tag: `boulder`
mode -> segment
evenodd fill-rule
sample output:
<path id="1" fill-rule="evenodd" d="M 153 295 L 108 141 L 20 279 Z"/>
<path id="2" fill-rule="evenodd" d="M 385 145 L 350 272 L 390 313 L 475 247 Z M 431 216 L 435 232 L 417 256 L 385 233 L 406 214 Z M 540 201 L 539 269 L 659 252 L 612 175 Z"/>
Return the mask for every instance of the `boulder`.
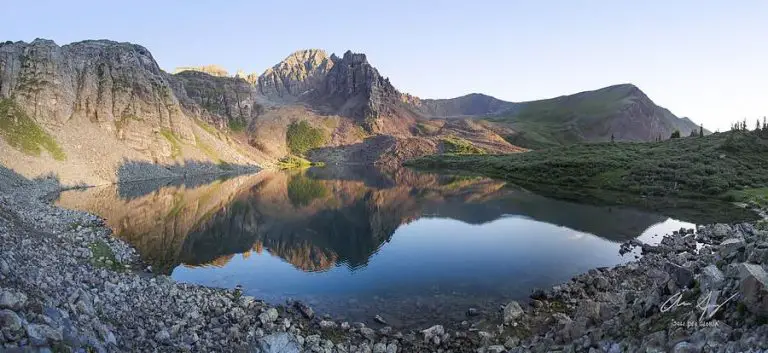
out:
<path id="1" fill-rule="evenodd" d="M 506 351 L 505 347 L 502 345 L 492 345 L 494 346 L 489 346 L 486 350 L 487 353 L 502 353 Z"/>
<path id="2" fill-rule="evenodd" d="M 722 258 L 727 259 L 733 259 L 737 257 L 740 253 L 744 251 L 745 247 L 745 241 L 741 238 L 729 238 L 720 243 L 718 252 Z"/>
<path id="3" fill-rule="evenodd" d="M 10 310 L 4 309 L 0 311 L 0 337 L 5 336 L 6 340 L 14 341 L 20 338 L 23 333 L 22 321 L 20 317 L 14 312 Z"/>
<path id="4" fill-rule="evenodd" d="M 299 310 L 300 313 L 306 318 L 310 320 L 314 318 L 314 312 L 312 308 L 305 304 L 298 301 L 294 303 L 294 307 Z"/>
<path id="5" fill-rule="evenodd" d="M 503 320 L 504 324 L 508 324 L 524 315 L 524 312 L 520 305 L 515 301 L 511 301 L 504 307 L 503 314 Z"/>
<path id="6" fill-rule="evenodd" d="M 712 290 L 720 289 L 725 281 L 725 277 L 722 271 L 714 264 L 710 264 L 702 269 L 700 276 L 698 278 L 700 285 L 700 289 L 705 292 Z"/>
<path id="7" fill-rule="evenodd" d="M 422 333 L 424 336 L 424 342 L 432 342 L 436 345 L 440 343 L 440 338 L 444 335 L 445 331 L 442 325 L 435 325 L 431 327 L 422 331 Z"/>
<path id="8" fill-rule="evenodd" d="M 373 353 L 386 353 L 387 348 L 386 344 L 379 342 L 381 343 L 376 343 L 373 348 Z"/>
<path id="9" fill-rule="evenodd" d="M 595 323 L 599 321 L 600 317 L 600 304 L 592 300 L 584 300 L 579 303 L 577 308 L 575 317 L 578 319 L 586 319 L 587 322 Z"/>
<path id="10" fill-rule="evenodd" d="M 299 353 L 303 350 L 301 346 L 293 335 L 285 332 L 281 332 L 268 335 L 258 340 L 256 345 L 261 353 Z"/>
<path id="11" fill-rule="evenodd" d="M 156 342 L 160 343 L 165 344 L 169 343 L 171 338 L 170 333 L 166 330 L 164 329 L 156 333 L 154 337 Z"/>
<path id="12" fill-rule="evenodd" d="M 750 312 L 761 315 L 768 315 L 768 275 L 760 265 L 747 263 L 741 263 L 739 267 L 741 300 Z"/>
<path id="13" fill-rule="evenodd" d="M 331 329 L 336 327 L 338 325 L 333 321 L 327 320 L 323 320 L 321 321 L 320 321 L 319 325 L 321 329 Z"/>
<path id="14" fill-rule="evenodd" d="M 692 271 L 687 268 L 670 262 L 666 262 L 664 266 L 664 270 L 671 276 L 671 280 L 673 280 L 678 287 L 689 287 L 693 285 L 694 281 L 694 276 Z"/>
<path id="15" fill-rule="evenodd" d="M 712 228 L 711 235 L 713 238 L 717 238 L 721 239 L 726 237 L 727 236 L 728 236 L 731 231 L 731 229 L 728 225 L 719 223 L 715 224 Z"/>
<path id="16" fill-rule="evenodd" d="M 18 310 L 23 308 L 26 304 L 27 300 L 27 296 L 22 292 L 11 289 L 2 289 L 0 292 L 0 309 L 5 309 Z"/>
<path id="17" fill-rule="evenodd" d="M 28 324 L 27 327 L 27 334 L 29 338 L 31 344 L 35 346 L 40 346 L 49 345 L 53 343 L 59 342 L 63 339 L 63 335 L 61 330 L 57 330 L 47 325 L 41 324 Z"/>

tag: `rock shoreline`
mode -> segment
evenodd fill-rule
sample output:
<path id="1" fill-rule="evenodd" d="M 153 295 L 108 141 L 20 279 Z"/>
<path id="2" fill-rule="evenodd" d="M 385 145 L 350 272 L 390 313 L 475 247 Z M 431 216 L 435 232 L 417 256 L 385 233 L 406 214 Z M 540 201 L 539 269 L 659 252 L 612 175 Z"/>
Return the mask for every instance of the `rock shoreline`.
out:
<path id="1" fill-rule="evenodd" d="M 630 242 L 621 248 L 642 247 L 645 255 L 637 261 L 611 268 L 594 269 L 552 289 L 534 291 L 529 303 L 510 302 L 501 311 L 480 317 L 470 309 L 463 329 L 449 330 L 438 324 L 420 331 L 399 332 L 387 326 L 375 329 L 360 323 L 350 323 L 316 315 L 310 307 L 298 302 L 272 306 L 236 290 L 218 289 L 175 282 L 166 276 L 147 275 L 134 248 L 113 237 L 100 218 L 83 212 L 63 209 L 50 205 L 49 196 L 62 189 L 54 179 L 29 181 L 2 174 L 0 192 L 0 351 L 17 352 L 338 352 L 609 352 L 738 352 L 768 350 L 768 276 L 764 273 L 768 257 L 768 233 L 762 224 L 711 225 L 666 236 L 658 246 Z M 708 321 L 698 322 L 701 312 L 694 304 L 703 297 L 721 306 Z"/>

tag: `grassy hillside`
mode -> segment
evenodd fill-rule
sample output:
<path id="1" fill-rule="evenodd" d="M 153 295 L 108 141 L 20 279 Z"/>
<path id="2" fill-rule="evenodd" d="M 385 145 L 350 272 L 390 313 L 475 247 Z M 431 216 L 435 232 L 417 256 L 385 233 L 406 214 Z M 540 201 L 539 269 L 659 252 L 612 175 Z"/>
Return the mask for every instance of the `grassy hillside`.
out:
<path id="1" fill-rule="evenodd" d="M 2 99 L 0 102 L 0 134 L 6 141 L 9 145 L 20 150 L 26 154 L 34 156 L 39 156 L 43 150 L 48 151 L 53 158 L 57 160 L 62 161 L 66 159 L 66 155 L 53 137 L 44 130 L 10 99 Z"/>
<path id="2" fill-rule="evenodd" d="M 699 138 L 694 137 L 647 143 L 604 143 L 582 144 L 509 155 L 467 156 L 453 155 L 431 156 L 411 161 L 407 165 L 421 168 L 465 171 L 508 180 L 529 187 L 584 196 L 611 193 L 615 194 L 609 198 L 621 200 L 627 198 L 616 194 L 626 195 L 636 199 L 684 199 L 707 200 L 717 199 L 729 201 L 745 200 L 762 195 L 760 188 L 768 187 L 768 135 L 751 132 L 727 132 Z"/>
<path id="3" fill-rule="evenodd" d="M 652 141 L 659 137 L 668 138 L 673 131 L 680 130 L 685 136 L 698 127 L 690 120 L 678 118 L 668 110 L 656 105 L 639 89 L 633 85 L 626 84 L 607 87 L 602 89 L 542 100 L 519 103 L 513 108 L 503 113 L 488 117 L 488 121 L 510 128 L 516 132 L 505 137 L 510 143 L 528 148 L 538 149 L 587 141 L 609 141 L 614 134 L 617 140 L 638 141 Z"/>

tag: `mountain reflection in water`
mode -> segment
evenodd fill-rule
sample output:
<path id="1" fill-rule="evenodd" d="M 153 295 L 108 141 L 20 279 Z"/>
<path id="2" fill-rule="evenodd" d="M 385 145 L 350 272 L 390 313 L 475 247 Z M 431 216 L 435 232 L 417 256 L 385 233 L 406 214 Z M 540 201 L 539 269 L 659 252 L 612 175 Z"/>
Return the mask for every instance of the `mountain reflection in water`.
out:
<path id="1" fill-rule="evenodd" d="M 468 286 L 487 295 L 492 304 L 530 290 L 532 285 L 547 285 L 594 266 L 612 265 L 625 260 L 617 256 L 617 243 L 640 236 L 649 227 L 669 224 L 667 217 L 622 207 L 600 207 L 549 199 L 492 179 L 417 173 L 406 169 L 387 173 L 368 168 L 318 168 L 293 172 L 262 171 L 258 174 L 211 180 L 158 181 L 126 184 L 63 192 L 57 202 L 61 206 L 89 211 L 104 217 L 117 236 L 133 245 L 156 272 L 172 274 L 182 280 L 229 287 L 242 282 L 247 291 L 274 300 L 320 296 L 328 292 L 350 292 L 337 298 L 341 304 L 370 289 L 385 297 L 383 286 L 393 290 L 395 296 L 450 295 Z M 517 252 L 546 254 L 547 248 L 523 250 L 527 246 L 545 246 L 555 253 L 570 251 L 572 255 L 544 256 L 537 268 L 524 267 L 510 257 Z M 584 255 L 571 250 L 560 233 L 573 237 L 589 236 L 590 245 L 584 245 Z M 266 260 L 277 257 L 304 273 L 317 273 L 307 278 Z M 436 279 L 429 288 L 446 288 L 430 292 L 418 284 L 409 284 L 409 274 L 415 281 L 425 278 Z M 380 268 L 366 268 L 381 250 Z M 499 252 L 498 246 L 509 249 L 510 258 Z M 683 224 L 673 221 L 668 228 Z"/>

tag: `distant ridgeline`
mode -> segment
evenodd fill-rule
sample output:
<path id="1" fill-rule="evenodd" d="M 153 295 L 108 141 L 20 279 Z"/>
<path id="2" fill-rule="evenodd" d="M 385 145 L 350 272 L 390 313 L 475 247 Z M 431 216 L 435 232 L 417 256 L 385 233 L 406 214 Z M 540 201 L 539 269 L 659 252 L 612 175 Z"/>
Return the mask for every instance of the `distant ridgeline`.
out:
<path id="1" fill-rule="evenodd" d="M 0 162 L 29 177 L 55 172 L 63 182 L 115 182 L 122 165 L 157 165 L 156 172 L 165 175 L 168 168 L 180 171 L 191 163 L 208 166 L 260 165 L 272 166 L 292 155 L 327 164 L 372 164 L 396 168 L 406 159 L 435 154 L 505 154 L 581 142 L 652 141 L 677 131 L 685 137 L 701 127 L 654 104 L 637 86 L 626 84 L 533 102 L 508 102 L 478 93 L 450 99 L 423 99 L 401 92 L 368 61 L 365 54 L 347 51 L 340 56 L 316 49 L 299 50 L 259 75 L 237 72 L 234 76 L 218 65 L 178 67 L 172 75 L 162 70 L 149 51 L 140 45 L 103 40 L 89 40 L 60 46 L 51 40 L 37 39 L 32 42 L 0 42 L 0 99 L 2 103 L 0 126 Z M 315 141 L 296 150 L 296 141 Z"/>
<path id="2" fill-rule="evenodd" d="M 177 67 L 173 73 L 177 74 L 184 71 L 194 71 L 206 73 L 213 76 L 222 77 L 229 77 L 227 70 L 217 65 L 204 65 L 202 66 L 193 66 Z"/>

